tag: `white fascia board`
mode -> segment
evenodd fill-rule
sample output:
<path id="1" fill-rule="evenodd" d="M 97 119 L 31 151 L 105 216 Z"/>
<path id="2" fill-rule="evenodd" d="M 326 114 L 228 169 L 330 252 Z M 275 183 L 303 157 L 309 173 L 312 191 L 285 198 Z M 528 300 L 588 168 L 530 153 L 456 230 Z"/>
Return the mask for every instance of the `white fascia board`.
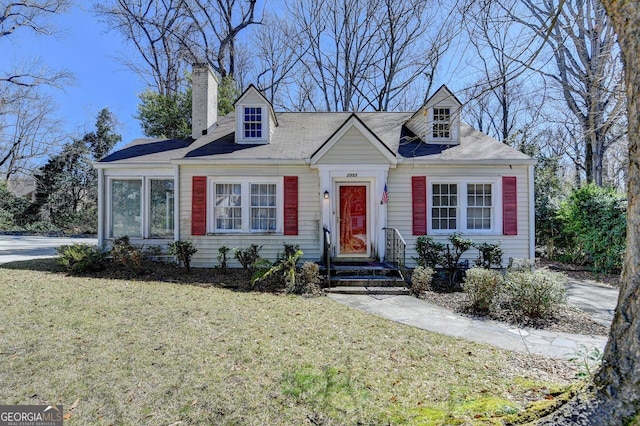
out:
<path id="1" fill-rule="evenodd" d="M 93 167 L 97 169 L 129 169 L 133 168 L 137 169 L 146 168 L 150 168 L 154 169 L 161 168 L 165 168 L 169 170 L 173 170 L 172 166 L 172 162 L 165 161 L 161 162 L 133 162 L 121 163 L 117 162 L 103 163 L 93 163 Z"/>
<path id="2" fill-rule="evenodd" d="M 493 159 L 471 160 L 447 159 L 437 158 L 429 159 L 401 158 L 398 162 L 402 164 L 414 164 L 418 165 L 423 164 L 447 164 L 454 165 L 458 164 L 463 165 L 533 165 L 537 164 L 537 160 L 533 159 Z"/>
<path id="3" fill-rule="evenodd" d="M 287 165 L 309 165 L 304 159 L 266 159 L 244 158 L 198 158 L 196 159 L 183 159 L 173 160 L 170 164 L 179 165 L 266 165 L 270 166 Z"/>

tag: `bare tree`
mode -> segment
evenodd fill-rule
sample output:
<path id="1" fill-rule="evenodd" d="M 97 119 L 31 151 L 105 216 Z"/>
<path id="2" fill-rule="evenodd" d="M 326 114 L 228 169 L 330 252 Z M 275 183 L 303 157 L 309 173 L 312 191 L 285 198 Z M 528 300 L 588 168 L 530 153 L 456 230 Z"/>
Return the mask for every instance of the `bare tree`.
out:
<path id="1" fill-rule="evenodd" d="M 462 17 L 469 42 L 477 53 L 468 65 L 470 69 L 477 69 L 480 76 L 476 83 L 465 90 L 466 100 L 465 116 L 480 130 L 489 134 L 506 143 L 514 144 L 519 135 L 529 132 L 537 123 L 544 101 L 545 86 L 541 85 L 535 72 L 523 67 L 520 59 L 522 52 L 527 50 L 528 40 L 519 33 L 514 22 L 504 18 L 501 5 L 490 1 L 480 1 L 467 4 Z"/>
<path id="2" fill-rule="evenodd" d="M 619 129 L 624 129 L 626 101 L 622 84 L 621 63 L 615 41 L 614 31 L 602 5 L 596 0 L 578 0 L 564 1 L 559 13 L 555 13 L 558 9 L 558 2 L 554 0 L 520 0 L 522 4 L 528 12 L 524 17 L 511 8 L 505 9 L 511 18 L 533 31 L 550 47 L 558 72 L 540 71 L 547 77 L 557 83 L 565 104 L 580 123 L 584 142 L 586 178 L 588 182 L 592 181 L 599 185 L 603 184 L 603 163 L 607 148 L 626 134 Z M 557 17 L 556 21 L 549 17 Z"/>
<path id="3" fill-rule="evenodd" d="M 70 4 L 70 0 L 0 0 L 0 40 L 14 35 L 21 30 L 31 31 L 43 35 L 51 35 L 56 29 L 48 20 L 54 15 L 66 11 Z M 66 83 L 71 79 L 71 74 L 65 71 L 55 71 L 43 66 L 37 59 L 15 68 L 0 71 L 0 83 L 22 86 L 30 86 L 47 85 L 58 86 Z M 0 107 L 3 102 L 0 96 Z M 2 50 L 6 52 L 11 50 Z"/>
<path id="4" fill-rule="evenodd" d="M 43 95 L 42 86 L 60 87 L 70 82 L 72 77 L 69 72 L 62 70 L 53 70 L 34 59 L 13 64 L 12 68 L 0 69 L 0 172 L 7 179 L 15 174 L 30 172 L 33 165 L 31 160 L 44 154 L 60 142 L 56 134 L 57 122 L 51 118 L 54 113 L 54 107 L 50 99 Z M 50 18 L 65 11 L 69 6 L 70 0 L 0 0 L 0 43 L 24 31 L 28 31 L 43 35 L 50 35 L 56 30 L 50 22 Z M 12 51 L 5 47 L 1 47 L 4 54 Z"/>
<path id="5" fill-rule="evenodd" d="M 37 33 L 49 35 L 56 29 L 47 21 L 51 15 L 64 12 L 70 5 L 70 0 L 2 0 L 0 3 L 0 37 L 7 36 L 22 28 L 29 29 Z"/>
<path id="6" fill-rule="evenodd" d="M 182 7 L 183 0 L 113 0 L 112 3 L 96 3 L 96 11 L 109 27 L 118 30 L 135 48 L 141 60 L 124 57 L 120 59 L 150 86 L 155 88 L 162 95 L 174 95 L 183 88 L 186 68 L 184 39 L 189 31 L 191 18 Z"/>
<path id="7" fill-rule="evenodd" d="M 192 31 L 189 33 L 190 39 L 184 43 L 188 46 L 192 60 L 206 61 L 223 78 L 228 75 L 234 76 L 236 69 L 236 45 L 239 34 L 251 25 L 259 24 L 260 20 L 256 18 L 256 0 L 184 0 L 182 5 L 191 18 Z"/>
<path id="8" fill-rule="evenodd" d="M 640 40 L 637 36 L 637 30 L 640 26 L 640 11 L 635 2 L 624 2 L 616 0 L 602 0 L 617 35 L 624 63 L 626 96 L 628 101 L 629 174 L 628 178 L 627 239 L 621 283 L 620 293 L 601 367 L 594 380 L 594 387 L 580 394 L 538 424 L 551 425 L 596 425 L 603 426 L 627 424 L 637 424 L 640 413 L 640 338 L 640 245 L 640 84 Z"/>
<path id="9" fill-rule="evenodd" d="M 6 180 L 14 175 L 21 174 L 29 174 L 34 168 L 33 160 L 47 154 L 54 148 L 60 144 L 62 139 L 58 131 L 60 124 L 58 120 L 52 118 L 55 111 L 55 105 L 49 98 L 44 96 L 39 92 L 37 87 L 14 87 L 8 89 L 6 95 L 13 100 L 4 104 L 4 108 L 0 112 L 0 171 Z"/>
<path id="10" fill-rule="evenodd" d="M 184 87 L 187 67 L 196 62 L 206 62 L 223 78 L 227 76 L 235 76 L 239 54 L 237 44 L 239 34 L 246 28 L 259 22 L 255 17 L 256 0 L 112 0 L 106 3 L 97 3 L 95 9 L 109 27 L 118 30 L 135 48 L 140 58 L 122 58 L 126 64 L 162 95 L 173 95 Z"/>
<path id="11" fill-rule="evenodd" d="M 313 2 L 288 2 L 286 17 L 293 23 L 299 38 L 298 44 L 304 50 L 300 53 L 302 73 L 313 81 L 317 89 L 317 94 L 306 92 L 306 105 L 314 105 L 316 109 L 331 111 L 368 110 L 388 110 L 396 108 L 404 100 L 401 96 L 415 84 L 426 79 L 428 93 L 441 57 L 451 40 L 454 26 L 451 19 L 445 19 L 446 11 L 441 7 L 431 7 L 428 0 L 321 0 Z M 420 99 L 414 99 L 414 106 L 419 103 Z"/>
<path id="12" fill-rule="evenodd" d="M 300 39 L 295 33 L 295 29 L 286 19 L 273 15 L 266 15 L 263 19 L 255 34 L 254 52 L 255 56 L 254 73 L 254 80 L 257 86 L 271 103 L 286 109 L 290 109 L 290 103 L 284 101 L 283 94 L 295 81 L 295 75 L 294 71 L 299 63 L 303 47 L 298 45 Z"/>

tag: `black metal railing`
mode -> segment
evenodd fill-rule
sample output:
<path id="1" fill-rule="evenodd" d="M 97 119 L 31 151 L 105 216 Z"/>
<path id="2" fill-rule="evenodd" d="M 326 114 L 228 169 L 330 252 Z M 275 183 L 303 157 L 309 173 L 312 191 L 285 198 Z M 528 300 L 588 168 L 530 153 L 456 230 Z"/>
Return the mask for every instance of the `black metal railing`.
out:
<path id="1" fill-rule="evenodd" d="M 330 261 L 331 263 L 331 232 L 324 226 L 323 231 L 324 238 L 323 239 L 323 262 L 325 266 L 326 270 L 326 286 L 329 286 L 330 282 L 331 266 Z"/>
<path id="2" fill-rule="evenodd" d="M 384 261 L 396 267 L 404 280 L 406 280 L 406 266 L 405 262 L 406 250 L 406 242 L 398 230 L 394 228 L 386 228 L 382 228 L 385 232 L 385 254 Z"/>

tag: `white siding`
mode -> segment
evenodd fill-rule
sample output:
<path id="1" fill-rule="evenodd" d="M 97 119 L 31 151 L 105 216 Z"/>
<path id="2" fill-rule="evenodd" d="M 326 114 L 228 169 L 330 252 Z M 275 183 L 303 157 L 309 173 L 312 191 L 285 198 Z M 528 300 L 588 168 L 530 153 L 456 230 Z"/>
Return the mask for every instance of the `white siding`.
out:
<path id="1" fill-rule="evenodd" d="M 509 257 L 520 258 L 529 258 L 529 210 L 528 177 L 527 166 L 472 166 L 463 167 L 457 166 L 426 166 L 400 165 L 395 169 L 390 170 L 387 184 L 390 198 L 387 215 L 387 226 L 398 229 L 407 243 L 406 262 L 409 267 L 415 267 L 415 243 L 418 236 L 412 235 L 412 176 L 427 176 L 427 187 L 431 178 L 458 178 L 471 179 L 476 178 L 499 179 L 503 176 L 516 176 L 517 180 L 518 234 L 513 236 L 502 235 L 502 223 L 498 224 L 497 232 L 490 234 L 469 233 L 462 236 L 471 239 L 475 242 L 484 242 L 499 243 L 504 252 L 503 259 L 503 265 L 507 265 Z M 470 266 L 477 255 L 478 251 L 472 247 L 462 258 L 470 260 Z M 433 233 L 429 235 L 437 241 L 447 243 L 449 233 L 439 234 Z M 431 202 L 429 198 L 426 206 L 430 209 Z M 502 210 L 502 205 L 495 204 L 496 208 Z"/>
<path id="2" fill-rule="evenodd" d="M 316 170 L 311 170 L 307 166 L 297 167 L 291 166 L 251 167 L 231 166 L 199 167 L 182 166 L 180 180 L 180 239 L 193 241 L 198 251 L 193 258 L 193 267 L 213 267 L 219 264 L 217 257 L 220 246 L 228 246 L 232 251 L 228 254 L 230 267 L 240 267 L 233 255 L 234 248 L 246 249 L 252 244 L 262 245 L 260 256 L 270 260 L 275 260 L 279 252 L 282 252 L 284 243 L 297 244 L 304 253 L 303 258 L 316 261 L 321 258 L 320 203 L 319 177 Z M 281 233 L 267 234 L 211 234 L 204 236 L 191 236 L 191 189 L 193 176 L 236 177 L 240 179 L 255 177 L 269 177 L 298 176 L 298 235 L 285 235 Z M 212 201 L 208 190 L 207 209 L 212 208 Z M 282 209 L 281 202 L 278 208 Z"/>
<path id="3" fill-rule="evenodd" d="M 389 164 L 389 160 L 384 157 L 377 148 L 372 145 L 354 126 L 344 134 L 344 136 L 322 157 L 321 164 L 356 164 L 360 165 L 365 164 Z"/>

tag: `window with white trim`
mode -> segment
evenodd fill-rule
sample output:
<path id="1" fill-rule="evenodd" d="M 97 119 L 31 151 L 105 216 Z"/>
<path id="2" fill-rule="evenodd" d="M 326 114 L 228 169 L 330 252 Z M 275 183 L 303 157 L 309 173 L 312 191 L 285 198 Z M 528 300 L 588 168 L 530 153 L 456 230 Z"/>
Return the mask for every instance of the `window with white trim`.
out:
<path id="1" fill-rule="evenodd" d="M 276 184 L 251 184 L 251 231 L 257 231 L 272 232 L 276 230 L 277 220 L 277 212 L 276 203 L 277 199 L 276 192 Z"/>
<path id="2" fill-rule="evenodd" d="M 174 183 L 173 179 L 149 179 L 150 194 L 149 207 L 149 238 L 173 238 L 174 234 Z"/>
<path id="3" fill-rule="evenodd" d="M 282 184 L 280 180 L 276 182 L 268 179 L 260 179 L 249 181 L 236 181 L 224 179 L 218 180 L 212 177 L 213 197 L 214 202 L 213 211 L 213 227 L 212 232 L 279 232 L 283 218 L 283 210 L 277 207 L 282 204 Z"/>
<path id="4" fill-rule="evenodd" d="M 432 184 L 432 206 L 431 213 L 432 229 L 437 230 L 457 230 L 458 205 L 457 184 Z"/>
<path id="5" fill-rule="evenodd" d="M 139 178 L 109 178 L 108 212 L 109 218 L 109 227 L 108 234 L 110 238 L 118 238 L 126 235 L 132 238 L 173 238 L 174 232 L 174 180 L 165 178 Z"/>
<path id="6" fill-rule="evenodd" d="M 492 191 L 491 184 L 479 183 L 469 183 L 467 186 L 467 229 L 480 230 L 487 230 L 491 229 L 492 206 Z"/>
<path id="7" fill-rule="evenodd" d="M 244 107 L 243 133 L 245 139 L 262 139 L 262 126 L 263 120 L 262 111 L 262 107 Z"/>
<path id="8" fill-rule="evenodd" d="M 444 139 L 449 139 L 451 135 L 450 133 L 451 119 L 451 113 L 450 108 L 433 108 L 433 123 L 432 134 L 433 138 Z"/>
<path id="9" fill-rule="evenodd" d="M 214 209 L 215 223 L 216 230 L 242 230 L 242 195 L 241 184 L 235 183 L 215 184 L 214 195 L 215 205 Z"/>
<path id="10" fill-rule="evenodd" d="M 431 181 L 429 187 L 429 229 L 437 233 L 439 232 L 448 233 L 456 231 L 465 232 L 493 232 L 497 220 L 496 215 L 494 189 L 495 182 L 456 180 L 439 182 Z"/>

